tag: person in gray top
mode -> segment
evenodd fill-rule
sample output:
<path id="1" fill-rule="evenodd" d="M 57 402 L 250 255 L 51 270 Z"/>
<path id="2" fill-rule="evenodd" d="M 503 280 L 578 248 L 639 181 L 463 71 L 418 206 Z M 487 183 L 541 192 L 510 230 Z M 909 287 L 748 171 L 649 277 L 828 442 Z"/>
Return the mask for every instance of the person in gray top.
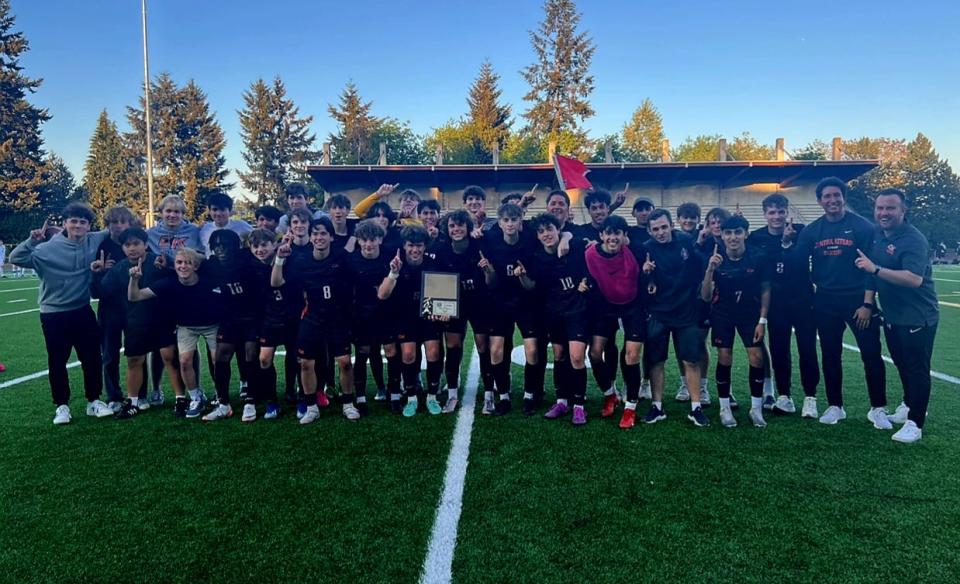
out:
<path id="1" fill-rule="evenodd" d="M 40 278 L 39 299 L 41 325 L 48 357 L 49 381 L 56 410 L 53 424 L 67 424 L 71 419 L 69 406 L 70 390 L 66 364 L 74 348 L 82 365 L 85 392 L 88 402 L 86 412 L 88 416 L 103 417 L 112 416 L 114 412 L 100 398 L 102 387 L 101 361 L 98 324 L 90 304 L 91 266 L 97 261 L 98 247 L 110 235 L 107 230 L 89 233 L 95 215 L 87 204 L 73 202 L 63 210 L 64 230 L 45 241 L 47 222 L 40 228 L 32 231 L 29 238 L 17 246 L 11 254 L 10 261 L 19 266 L 34 269 Z"/>

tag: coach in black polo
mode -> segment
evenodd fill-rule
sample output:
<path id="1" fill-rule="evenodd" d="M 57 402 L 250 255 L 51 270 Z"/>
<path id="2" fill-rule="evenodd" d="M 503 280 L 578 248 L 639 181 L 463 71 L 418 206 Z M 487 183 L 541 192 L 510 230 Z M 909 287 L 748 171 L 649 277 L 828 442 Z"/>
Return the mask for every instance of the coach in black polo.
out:
<path id="1" fill-rule="evenodd" d="M 872 247 L 866 255 L 861 251 L 856 266 L 873 276 L 872 286 L 877 289 L 885 320 L 885 334 L 888 347 L 901 379 L 904 391 L 904 402 L 890 419 L 905 424 L 893 436 L 893 440 L 906 443 L 917 442 L 921 437 L 931 389 L 930 364 L 939 317 L 939 308 L 933 280 L 927 239 L 905 219 L 907 209 L 904 193 L 896 189 L 887 189 L 880 192 L 875 201 L 875 218 L 878 224 Z"/>

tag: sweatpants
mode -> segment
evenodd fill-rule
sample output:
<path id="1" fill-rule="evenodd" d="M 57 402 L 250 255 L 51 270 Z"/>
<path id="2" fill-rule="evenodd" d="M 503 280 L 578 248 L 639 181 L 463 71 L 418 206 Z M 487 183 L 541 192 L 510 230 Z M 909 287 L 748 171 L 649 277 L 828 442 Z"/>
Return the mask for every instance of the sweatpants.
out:
<path id="1" fill-rule="evenodd" d="M 792 381 L 792 361 L 791 338 L 795 333 L 799 358 L 800 380 L 805 396 L 816 396 L 817 387 L 820 382 L 820 373 L 816 343 L 816 326 L 809 302 L 791 302 L 787 299 L 779 299 L 777 304 L 771 303 L 768 326 L 769 351 L 778 394 L 790 396 Z"/>
<path id="2" fill-rule="evenodd" d="M 40 314 L 40 318 L 48 359 L 48 377 L 53 401 L 56 406 L 69 404 L 70 390 L 67 365 L 72 349 L 76 351 L 83 372 L 85 396 L 88 401 L 100 399 L 102 388 L 102 365 L 100 351 L 100 332 L 94 312 L 89 305 L 75 310 Z"/>
<path id="3" fill-rule="evenodd" d="M 842 355 L 845 350 L 842 345 L 845 328 L 849 327 L 854 334 L 864 367 L 867 386 L 871 407 L 883 407 L 887 405 L 885 388 L 886 382 L 885 365 L 882 359 L 880 336 L 880 316 L 874 313 L 869 326 L 864 330 L 859 329 L 853 315 L 854 310 L 850 310 L 846 316 L 815 309 L 814 316 L 820 340 L 824 384 L 829 405 L 843 407 L 843 380 Z"/>
<path id="4" fill-rule="evenodd" d="M 904 403 L 910 408 L 908 418 L 922 429 L 924 423 L 931 391 L 930 367 L 937 325 L 916 327 L 886 324 L 884 328 L 887 345 L 899 374 L 904 392 Z"/>

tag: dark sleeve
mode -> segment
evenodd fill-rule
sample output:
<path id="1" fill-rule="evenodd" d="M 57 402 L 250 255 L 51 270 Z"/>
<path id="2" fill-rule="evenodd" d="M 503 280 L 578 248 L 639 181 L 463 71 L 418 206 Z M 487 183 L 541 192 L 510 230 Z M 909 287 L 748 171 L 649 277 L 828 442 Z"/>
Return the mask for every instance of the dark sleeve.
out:
<path id="1" fill-rule="evenodd" d="M 129 266 L 127 262 L 121 262 L 116 264 L 104 274 L 95 274 L 92 284 L 92 296 L 95 298 L 125 298 L 126 294 Z"/>
<path id="2" fill-rule="evenodd" d="M 901 256 L 901 269 L 909 271 L 921 277 L 925 275 L 929 261 L 929 245 L 926 239 L 921 235 L 910 239 L 911 244 L 908 249 L 903 252 Z"/>
<path id="3" fill-rule="evenodd" d="M 152 283 L 148 288 L 159 298 L 166 298 L 172 295 L 174 289 L 174 282 L 170 278 L 164 279 Z"/>

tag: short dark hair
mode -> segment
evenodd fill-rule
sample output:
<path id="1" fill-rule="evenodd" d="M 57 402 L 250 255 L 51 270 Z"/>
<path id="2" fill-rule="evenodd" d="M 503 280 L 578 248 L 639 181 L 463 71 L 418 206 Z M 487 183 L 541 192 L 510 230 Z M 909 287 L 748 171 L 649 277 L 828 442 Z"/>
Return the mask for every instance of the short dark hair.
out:
<path id="1" fill-rule="evenodd" d="M 137 218 L 129 208 L 124 206 L 117 206 L 109 209 L 104 216 L 104 222 L 107 224 L 124 221 L 131 224 L 137 223 Z"/>
<path id="2" fill-rule="evenodd" d="M 139 240 L 146 244 L 149 241 L 147 232 L 143 229 L 139 227 L 131 227 L 126 229 L 119 235 L 118 240 L 121 245 L 123 245 L 128 241 L 134 239 Z"/>
<path id="3" fill-rule="evenodd" d="M 372 241 L 378 238 L 385 238 L 385 230 L 373 221 L 369 219 L 365 219 L 357 224 L 353 235 L 359 240 Z"/>
<path id="4" fill-rule="evenodd" d="M 497 213 L 499 218 L 507 217 L 510 218 L 523 218 L 523 211 L 520 206 L 512 203 L 507 203 L 500 206 Z"/>
<path id="5" fill-rule="evenodd" d="M 654 210 L 648 217 L 648 222 L 651 223 L 661 218 L 662 217 L 666 217 L 669 225 L 673 226 L 673 220 L 671 215 L 668 210 L 663 208 L 659 208 Z"/>
<path id="6" fill-rule="evenodd" d="M 332 221 L 329 217 L 323 216 L 321 217 L 310 220 L 309 228 L 308 233 L 312 234 L 316 227 L 323 226 L 332 237 L 335 233 L 335 230 Z"/>
<path id="7" fill-rule="evenodd" d="M 468 197 L 477 197 L 486 200 L 486 193 L 482 187 L 475 185 L 468 185 L 464 190 L 462 196 L 462 201 L 465 203 Z"/>
<path id="8" fill-rule="evenodd" d="M 292 222 L 293 217 L 299 217 L 303 221 L 309 223 L 312 219 L 312 215 L 310 211 L 306 209 L 300 208 L 289 211 L 289 222 Z"/>
<path id="9" fill-rule="evenodd" d="M 876 196 L 894 196 L 898 197 L 903 207 L 906 208 L 908 206 L 905 193 L 901 190 L 896 188 L 886 188 L 878 192 Z"/>
<path id="10" fill-rule="evenodd" d="M 555 195 L 561 197 L 566 203 L 569 208 L 570 200 L 569 195 L 565 191 L 561 190 L 555 190 L 550 192 L 546 199 L 547 204 Z"/>
<path id="11" fill-rule="evenodd" d="M 701 209 L 698 204 L 691 202 L 685 202 L 678 207 L 676 213 L 678 217 L 693 217 L 699 219 L 701 218 Z"/>
<path id="12" fill-rule="evenodd" d="M 273 206 L 268 205 L 266 206 L 262 206 L 257 208 L 254 215 L 256 219 L 263 216 L 273 221 L 279 221 L 282 216 L 282 212 L 277 208 Z"/>
<path id="13" fill-rule="evenodd" d="M 506 195 L 501 199 L 500 203 L 503 204 L 514 202 L 520 202 L 523 198 L 523 194 L 519 192 L 511 192 Z"/>
<path id="14" fill-rule="evenodd" d="M 401 231 L 401 237 L 405 244 L 406 243 L 418 244 L 422 243 L 426 244 L 430 239 L 429 235 L 424 227 L 417 225 L 407 225 Z"/>
<path id="15" fill-rule="evenodd" d="M 584 206 L 589 209 L 594 203 L 602 203 L 609 207 L 612 201 L 612 196 L 608 191 L 601 189 L 595 189 L 597 190 L 592 190 L 587 193 L 584 198 Z"/>
<path id="16" fill-rule="evenodd" d="M 346 196 L 342 194 L 334 194 L 326 201 L 325 208 L 328 210 L 334 208 L 344 208 L 350 210 L 352 205 L 350 199 Z"/>
<path id="17" fill-rule="evenodd" d="M 284 190 L 286 198 L 306 198 L 308 193 L 306 186 L 304 184 L 297 182 L 286 185 Z"/>
<path id="18" fill-rule="evenodd" d="M 75 201 L 66 205 L 62 212 L 63 219 L 76 218 L 86 219 L 91 225 L 95 219 L 95 215 L 91 207 L 85 203 L 77 201 Z"/>
<path id="19" fill-rule="evenodd" d="M 449 224 L 451 221 L 459 225 L 466 225 L 469 232 L 473 230 L 474 224 L 470 213 L 463 209 L 457 209 L 447 214 L 442 218 L 440 227 L 442 232 L 449 238 Z"/>
<path id="20" fill-rule="evenodd" d="M 785 209 L 789 209 L 789 201 L 786 196 L 779 193 L 774 193 L 764 198 L 762 202 L 762 208 L 765 212 L 769 208 L 775 207 Z"/>
<path id="21" fill-rule="evenodd" d="M 550 225 L 559 230 L 561 227 L 559 220 L 556 216 L 548 212 L 544 212 L 537 215 L 530 220 L 530 227 L 535 231 L 539 231 L 540 229 Z"/>
<path id="22" fill-rule="evenodd" d="M 747 219 L 741 215 L 732 215 L 723 221 L 721 225 L 721 231 L 741 229 L 745 231 L 749 231 L 749 223 Z"/>
<path id="23" fill-rule="evenodd" d="M 731 217 L 730 212 L 724 208 L 720 207 L 714 207 L 707 212 L 705 219 L 708 223 L 712 217 L 716 217 L 722 225 L 725 221 Z"/>
<path id="24" fill-rule="evenodd" d="M 656 207 L 653 202 L 649 199 L 641 197 L 636 200 L 633 205 L 632 210 L 635 211 L 645 207 L 649 207 L 651 209 L 655 209 Z"/>
<path id="25" fill-rule="evenodd" d="M 601 226 L 601 233 L 618 231 L 627 232 L 628 230 L 628 224 L 624 218 L 616 215 L 611 215 L 605 219 Z"/>
<path id="26" fill-rule="evenodd" d="M 823 179 L 817 184 L 815 192 L 818 202 L 822 197 L 822 193 L 824 189 L 831 186 L 839 188 L 843 197 L 846 197 L 848 187 L 846 182 L 836 177 L 831 176 Z"/>
<path id="27" fill-rule="evenodd" d="M 276 233 L 268 229 L 262 228 L 257 228 L 252 231 L 248 237 L 248 242 L 251 247 L 259 244 L 271 242 L 276 243 L 277 239 Z"/>
<path id="28" fill-rule="evenodd" d="M 368 211 L 366 217 L 370 218 L 380 215 L 388 219 L 391 224 L 396 220 L 396 213 L 389 204 L 383 201 L 379 201 L 371 206 Z"/>
<path id="29" fill-rule="evenodd" d="M 209 247 L 211 250 L 215 247 L 221 245 L 230 250 L 241 248 L 241 240 L 239 235 L 233 231 L 228 229 L 216 229 L 211 235 L 209 241 Z"/>
<path id="30" fill-rule="evenodd" d="M 216 192 L 207 197 L 207 205 L 209 209 L 215 206 L 221 208 L 225 208 L 231 210 L 233 209 L 233 199 L 227 194 L 220 192 Z"/>
<path id="31" fill-rule="evenodd" d="M 413 198 L 420 202 L 421 196 L 416 190 L 412 189 L 404 189 L 400 194 L 400 199 L 409 198 Z"/>
<path id="32" fill-rule="evenodd" d="M 441 210 L 440 204 L 437 200 L 433 199 L 427 199 L 421 201 L 417 206 L 417 212 L 418 214 L 422 212 L 427 209 L 431 209 L 435 211 L 439 214 Z"/>

